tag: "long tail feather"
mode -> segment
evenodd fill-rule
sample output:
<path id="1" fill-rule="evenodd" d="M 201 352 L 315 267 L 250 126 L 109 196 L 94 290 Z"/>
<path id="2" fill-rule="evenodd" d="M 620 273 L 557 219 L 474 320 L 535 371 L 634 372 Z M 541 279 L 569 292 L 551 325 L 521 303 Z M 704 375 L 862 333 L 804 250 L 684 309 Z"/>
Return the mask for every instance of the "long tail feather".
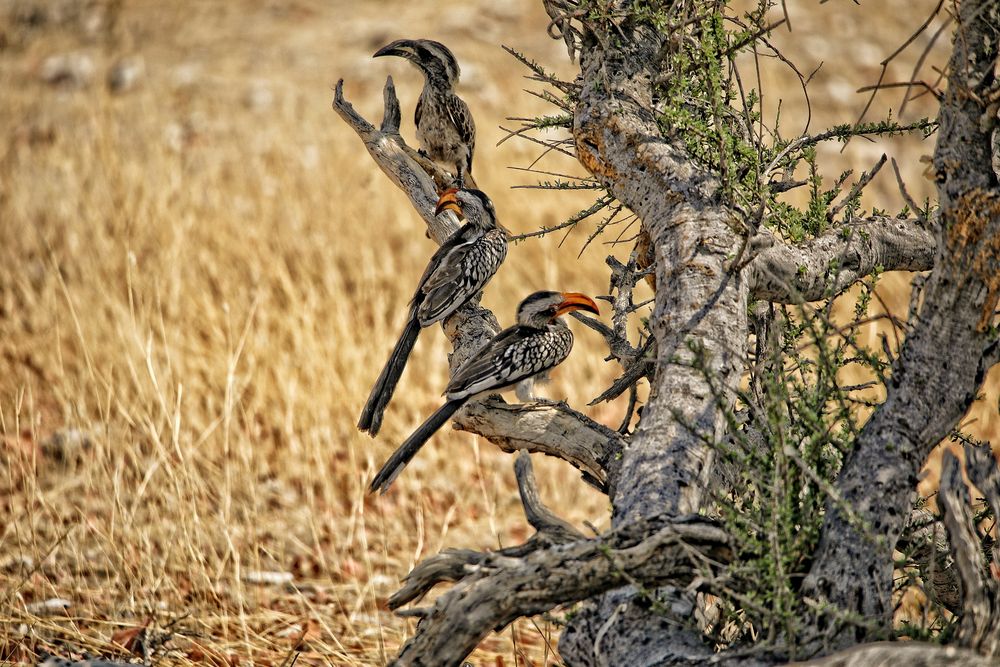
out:
<path id="1" fill-rule="evenodd" d="M 372 388 L 370 395 L 364 407 L 358 423 L 358 428 L 369 433 L 374 437 L 379 431 L 382 424 L 383 414 L 392 396 L 405 367 L 408 357 L 414 346 L 421 328 L 414 313 L 408 322 L 395 346 L 389 359 Z"/>
<path id="2" fill-rule="evenodd" d="M 434 433 L 466 402 L 467 398 L 449 400 L 436 411 L 400 445 L 378 472 L 372 482 L 369 488 L 370 493 L 378 492 L 385 493 L 394 480 Z"/>

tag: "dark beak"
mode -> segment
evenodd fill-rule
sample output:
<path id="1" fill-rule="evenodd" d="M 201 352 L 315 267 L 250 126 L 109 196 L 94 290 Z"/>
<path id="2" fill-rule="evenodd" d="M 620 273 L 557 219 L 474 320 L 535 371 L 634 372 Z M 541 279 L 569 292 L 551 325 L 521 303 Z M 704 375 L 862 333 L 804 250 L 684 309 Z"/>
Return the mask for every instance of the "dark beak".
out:
<path id="1" fill-rule="evenodd" d="M 393 56 L 397 56 L 405 58 L 411 58 L 413 53 L 401 47 L 407 46 L 411 43 L 410 40 L 397 40 L 383 47 L 374 53 L 372 57 Z"/>
<path id="2" fill-rule="evenodd" d="M 436 216 L 447 210 L 453 211 L 457 215 L 461 217 L 462 213 L 461 205 L 456 197 L 458 189 L 452 188 L 445 191 L 438 200 L 435 211 Z"/>
<path id="3" fill-rule="evenodd" d="M 597 303 L 589 297 L 581 293 L 573 292 L 562 293 L 563 300 L 559 305 L 556 312 L 556 316 L 560 316 L 569 312 L 576 310 L 585 310 L 600 316 L 600 312 Z"/>

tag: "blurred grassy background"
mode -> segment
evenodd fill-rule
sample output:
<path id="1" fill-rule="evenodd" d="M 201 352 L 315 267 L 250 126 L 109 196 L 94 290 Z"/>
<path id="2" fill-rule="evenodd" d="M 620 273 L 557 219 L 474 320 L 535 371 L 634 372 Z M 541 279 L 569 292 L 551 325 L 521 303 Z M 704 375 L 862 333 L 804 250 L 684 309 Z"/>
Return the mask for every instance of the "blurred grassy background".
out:
<path id="1" fill-rule="evenodd" d="M 422 335 L 379 438 L 373 442 L 354 430 L 357 413 L 402 324 L 411 289 L 432 250 L 420 220 L 367 156 L 361 143 L 330 109 L 333 83 L 343 76 L 346 96 L 368 118 L 380 117 L 383 78 L 392 73 L 404 107 L 404 136 L 412 138 L 412 109 L 422 80 L 404 61 L 370 60 L 373 50 L 398 37 L 431 37 L 451 45 L 463 66 L 462 92 L 479 125 L 475 178 L 493 198 L 503 223 L 517 233 L 555 224 L 590 203 L 585 196 L 509 189 L 537 178 L 516 170 L 536 158 L 538 147 L 516 139 L 495 147 L 511 117 L 552 112 L 525 92 L 524 70 L 499 47 L 505 43 L 572 77 L 562 44 L 546 37 L 547 18 L 534 0 L 422 2 L 153 2 L 149 0 L 0 0 L 0 518 L 0 660 L 28 659 L 35 649 L 107 652 L 143 623 L 161 629 L 173 618 L 178 662 L 279 664 L 298 646 L 306 663 L 383 664 L 414 627 L 384 610 L 384 601 L 415 562 L 447 546 L 485 549 L 527 538 L 509 458 L 468 434 L 440 433 L 384 498 L 365 497 L 366 482 L 395 445 L 437 404 L 446 379 L 447 340 L 435 327 Z M 800 3 L 776 39 L 806 74 L 823 62 L 811 85 L 813 129 L 856 119 L 867 98 L 853 91 L 878 79 L 879 63 L 920 24 L 936 2 L 885 0 L 864 6 Z M 606 293 L 605 254 L 627 255 L 631 247 L 592 244 L 577 257 L 596 220 L 568 234 L 517 245 L 483 299 L 507 325 L 521 297 L 541 287 Z M 616 376 L 594 335 L 577 327 L 577 349 L 546 390 L 614 427 L 621 419 L 623 404 L 583 407 Z M 903 165 L 914 198 L 932 194 L 919 157 L 932 153 L 932 142 L 911 138 L 821 148 L 829 175 L 869 168 L 885 150 Z M 588 489 L 566 463 L 537 460 L 544 501 L 577 525 L 607 526 L 607 499 Z M 488 639 L 473 658 L 475 664 L 543 664 L 554 660 L 555 624 L 536 618 Z M 777 63 L 764 60 L 761 79 L 773 115 L 780 98 L 786 137 L 800 132 L 808 113 L 796 81 Z M 995 373 L 967 430 L 987 439 L 998 429 Z M 890 274 L 879 289 L 886 308 L 905 317 L 909 277 Z M 870 190 L 865 203 L 898 211 L 902 202 L 888 167 Z M 887 81 L 905 80 L 940 19 L 890 66 Z M 900 103 L 896 93 L 880 95 L 868 117 L 875 120 Z M 928 96 L 910 104 L 904 121 L 936 112 Z M 546 159 L 546 170 L 581 173 L 569 159 Z M 948 32 L 924 67 L 944 62 Z M 872 346 L 885 328 L 868 331 Z"/>

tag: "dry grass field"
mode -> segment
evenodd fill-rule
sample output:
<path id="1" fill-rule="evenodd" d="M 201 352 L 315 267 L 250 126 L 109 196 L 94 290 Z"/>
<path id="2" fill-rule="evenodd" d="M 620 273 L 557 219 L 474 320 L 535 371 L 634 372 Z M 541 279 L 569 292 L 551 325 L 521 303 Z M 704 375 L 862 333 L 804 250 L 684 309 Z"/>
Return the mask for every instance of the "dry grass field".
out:
<path id="1" fill-rule="evenodd" d="M 0 0 L 0 591 L 0 661 L 32 661 L 35 651 L 109 654 L 145 625 L 149 642 L 170 631 L 171 664 L 285 664 L 298 648 L 300 664 L 382 665 L 414 628 L 383 605 L 409 567 L 446 546 L 485 549 L 524 540 L 530 532 L 519 509 L 510 458 L 477 438 L 445 429 L 382 499 L 365 496 L 367 481 L 396 444 L 436 405 L 446 380 L 448 343 L 437 327 L 422 335 L 380 435 L 374 442 L 353 428 L 359 409 L 401 326 L 410 290 L 433 249 L 415 213 L 369 159 L 361 143 L 330 109 L 333 83 L 343 76 L 347 98 L 368 118 L 379 118 L 383 77 L 393 74 L 404 108 L 404 134 L 412 136 L 410 112 L 419 90 L 419 75 L 402 61 L 370 60 L 370 54 L 392 38 L 426 36 L 451 44 L 463 66 L 462 92 L 479 124 L 475 178 L 494 198 L 502 223 L 518 233 L 557 223 L 588 203 L 586 197 L 509 188 L 536 178 L 508 167 L 528 165 L 539 149 L 523 141 L 496 145 L 506 116 L 547 112 L 500 43 L 571 74 L 563 48 L 545 35 L 546 17 L 533 0 L 206 2 Z M 777 36 L 808 72 L 824 61 L 812 84 L 813 127 L 855 120 L 866 99 L 853 90 L 878 78 L 879 62 L 918 26 L 935 1 L 882 0 L 857 7 L 850 3 L 797 3 L 792 32 Z M 604 294 L 606 245 L 595 243 L 577 256 L 594 222 L 568 236 L 529 241 L 515 247 L 484 298 L 506 325 L 523 295 L 546 287 Z M 577 348 L 545 391 L 616 427 L 624 406 L 583 407 L 616 376 L 597 339 L 577 327 Z M 537 618 L 491 637 L 471 659 L 477 665 L 555 664 L 556 624 Z M 608 525 L 608 501 L 586 487 L 567 464 L 539 460 L 538 474 L 544 500 L 574 524 Z M 903 164 L 915 197 L 932 193 L 919 161 L 933 143 L 907 139 L 823 149 L 832 176 L 848 166 L 867 170 L 885 149 Z M 805 105 L 789 77 L 765 62 L 765 93 L 782 98 L 788 134 L 798 133 Z M 997 382 L 992 381 L 968 430 L 981 437 L 997 436 Z M 888 308 L 905 315 L 908 277 L 887 276 L 881 291 Z M 141 70 L 133 88 L 112 91 L 106 76 L 122 58 Z M 898 211 L 902 202 L 887 169 L 868 201 Z M 906 79 L 927 34 L 891 68 L 887 80 Z M 926 96 L 908 109 L 906 119 L 935 113 Z M 895 92 L 874 105 L 872 119 L 900 102 Z M 570 160 L 551 160 L 545 168 L 580 173 Z M 59 70 L 65 54 L 78 72 Z"/>

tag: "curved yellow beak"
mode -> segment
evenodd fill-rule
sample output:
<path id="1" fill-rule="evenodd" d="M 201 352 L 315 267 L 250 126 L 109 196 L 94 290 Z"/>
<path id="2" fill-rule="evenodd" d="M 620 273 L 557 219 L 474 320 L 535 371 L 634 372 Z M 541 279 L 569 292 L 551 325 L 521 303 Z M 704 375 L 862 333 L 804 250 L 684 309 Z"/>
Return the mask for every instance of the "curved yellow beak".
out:
<path id="1" fill-rule="evenodd" d="M 458 189 L 452 188 L 445 191 L 438 200 L 435 211 L 436 216 L 447 210 L 454 212 L 457 216 L 462 216 L 462 211 L 461 206 L 457 198 Z"/>
<path id="2" fill-rule="evenodd" d="M 585 310 L 600 316 L 600 312 L 598 306 L 594 300 L 584 294 L 576 292 L 566 292 L 561 293 L 563 300 L 556 311 L 556 315 L 560 316 L 571 311 L 578 310 Z"/>

